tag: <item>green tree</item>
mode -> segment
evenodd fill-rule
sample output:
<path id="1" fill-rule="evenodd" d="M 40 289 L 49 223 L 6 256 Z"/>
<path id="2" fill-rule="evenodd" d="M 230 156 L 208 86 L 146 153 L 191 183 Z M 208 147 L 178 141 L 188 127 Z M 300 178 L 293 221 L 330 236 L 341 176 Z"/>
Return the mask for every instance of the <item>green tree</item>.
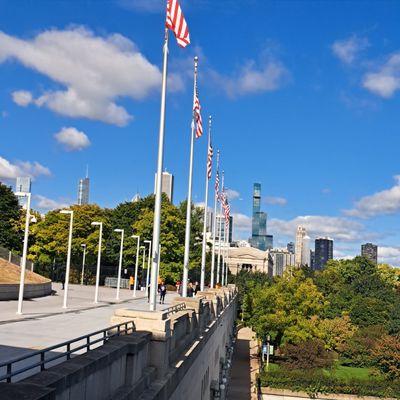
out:
<path id="1" fill-rule="evenodd" d="M 388 378 L 392 380 L 396 379 L 400 379 L 400 339 L 397 337 L 386 335 L 379 339 L 371 355 L 373 364 Z"/>
<path id="2" fill-rule="evenodd" d="M 0 182 L 0 245 L 12 250 L 22 251 L 23 232 L 22 235 L 14 228 L 15 222 L 19 220 L 20 216 L 20 207 L 17 198 L 12 191 L 11 188 Z"/>

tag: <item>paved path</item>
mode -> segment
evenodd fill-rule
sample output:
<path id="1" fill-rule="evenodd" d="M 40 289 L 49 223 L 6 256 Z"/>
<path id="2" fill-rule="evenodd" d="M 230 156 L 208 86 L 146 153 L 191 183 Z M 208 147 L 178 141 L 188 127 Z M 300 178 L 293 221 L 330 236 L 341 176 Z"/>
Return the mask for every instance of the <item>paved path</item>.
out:
<path id="1" fill-rule="evenodd" d="M 40 349 L 82 336 L 98 330 L 104 329 L 111 325 L 110 321 L 115 309 L 120 308 L 130 308 L 148 310 L 148 303 L 144 292 L 137 291 L 137 298 L 132 298 L 133 292 L 126 289 L 121 289 L 120 294 L 121 301 L 115 301 L 116 289 L 101 287 L 99 293 L 99 303 L 94 305 L 94 287 L 88 286 L 70 285 L 69 298 L 69 307 L 66 311 L 62 308 L 63 300 L 63 292 L 60 285 L 53 283 L 53 288 L 56 292 L 54 296 L 49 296 L 28 301 L 24 301 L 23 316 L 16 316 L 17 301 L 10 301 L 0 302 L 0 363 L 30 352 L 34 349 Z M 168 293 L 166 297 L 166 303 L 162 305 L 157 304 L 157 309 L 163 309 L 170 306 L 170 301 L 175 297 L 175 293 Z"/>
<path id="2" fill-rule="evenodd" d="M 233 360 L 231 372 L 231 377 L 228 388 L 227 399 L 230 400 L 249 400 L 258 399 L 255 393 L 256 375 L 258 371 L 258 366 L 257 343 L 253 338 L 255 334 L 250 328 L 243 328 L 239 330 L 233 356 Z"/>

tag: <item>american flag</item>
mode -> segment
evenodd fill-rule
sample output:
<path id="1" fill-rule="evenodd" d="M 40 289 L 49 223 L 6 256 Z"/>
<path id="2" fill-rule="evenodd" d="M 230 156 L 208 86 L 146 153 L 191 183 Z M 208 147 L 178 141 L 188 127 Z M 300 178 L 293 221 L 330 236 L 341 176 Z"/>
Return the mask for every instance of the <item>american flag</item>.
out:
<path id="1" fill-rule="evenodd" d="M 189 34 L 188 27 L 184 17 L 178 0 L 168 0 L 166 22 L 166 26 L 174 32 L 178 45 L 184 48 L 190 43 L 190 39 Z"/>
<path id="2" fill-rule="evenodd" d="M 208 149 L 207 167 L 207 173 L 208 179 L 210 179 L 212 174 L 212 164 L 213 150 L 211 140 L 211 135 L 210 138 Z"/>
<path id="3" fill-rule="evenodd" d="M 194 109 L 195 113 L 196 123 L 196 138 L 200 138 L 202 135 L 203 131 L 201 113 L 201 108 L 199 100 L 197 88 L 196 87 L 195 96 Z"/>
<path id="4" fill-rule="evenodd" d="M 217 169 L 216 175 L 215 188 L 215 192 L 217 203 L 219 200 L 219 171 Z"/>
<path id="5" fill-rule="evenodd" d="M 225 210 L 226 197 L 225 192 L 224 186 L 222 189 L 221 197 L 221 201 L 223 209 Z"/>

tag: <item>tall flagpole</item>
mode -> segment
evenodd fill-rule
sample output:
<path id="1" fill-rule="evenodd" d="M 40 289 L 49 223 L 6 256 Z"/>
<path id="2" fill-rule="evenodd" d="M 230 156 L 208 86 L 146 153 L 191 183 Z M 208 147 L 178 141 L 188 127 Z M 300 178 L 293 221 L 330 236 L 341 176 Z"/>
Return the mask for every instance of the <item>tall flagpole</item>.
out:
<path id="1" fill-rule="evenodd" d="M 188 274 L 189 266 L 190 239 L 191 225 L 191 214 L 192 192 L 192 183 L 193 161 L 194 145 L 195 123 L 195 105 L 197 82 L 197 76 L 198 58 L 197 55 L 194 59 L 194 82 L 193 103 L 192 112 L 191 135 L 190 155 L 189 170 L 189 179 L 188 186 L 187 207 L 186 219 L 185 242 L 184 263 L 183 268 L 182 297 L 187 297 Z"/>
<path id="2" fill-rule="evenodd" d="M 225 252 L 226 250 L 225 257 L 225 285 L 229 284 L 228 283 L 228 266 L 227 261 L 229 257 L 229 235 L 230 225 L 230 221 L 229 218 L 227 223 L 226 230 L 226 237 L 225 235 L 226 241 L 226 247 Z"/>
<path id="3" fill-rule="evenodd" d="M 213 117 L 209 116 L 209 123 L 208 142 L 207 151 L 206 174 L 205 198 L 204 215 L 203 237 L 202 250 L 201 272 L 200 285 L 200 290 L 204 292 L 205 276 L 206 252 L 206 247 L 207 243 L 206 239 L 207 229 L 208 201 L 209 179 L 209 173 L 208 169 L 209 159 L 208 161 L 209 155 L 209 151 L 211 143 L 211 126 L 212 118 Z M 210 173 L 211 176 L 211 170 Z"/>
<path id="4" fill-rule="evenodd" d="M 150 288 L 150 311 L 156 311 L 157 275 L 159 259 L 160 222 L 161 212 L 162 186 L 163 155 L 164 153 L 164 139 L 165 117 L 166 99 L 168 55 L 168 27 L 165 28 L 163 67 L 161 98 L 160 123 L 159 132 L 158 162 L 157 163 L 156 191 L 155 198 L 154 219 L 153 228 L 152 253 L 151 287 Z"/>
<path id="5" fill-rule="evenodd" d="M 222 266 L 221 281 L 222 286 L 226 285 L 225 284 L 225 268 L 226 256 L 225 258 L 226 252 L 226 223 L 225 221 L 224 228 L 224 246 L 222 260 Z"/>
<path id="6" fill-rule="evenodd" d="M 215 260 L 215 251 L 216 231 L 217 209 L 218 198 L 218 194 L 216 190 L 214 202 L 213 227 L 213 236 L 212 253 L 211 266 L 211 270 L 210 287 L 213 288 L 214 286 L 214 282 Z M 218 149 L 217 153 L 216 170 L 216 174 L 219 174 L 219 161 L 220 153 Z"/>
<path id="7" fill-rule="evenodd" d="M 222 171 L 222 184 L 220 208 L 220 219 L 218 231 L 219 233 L 218 255 L 217 264 L 217 283 L 220 283 L 220 272 L 221 244 L 222 229 L 223 229 L 221 225 L 222 211 L 222 194 L 224 190 L 224 171 Z"/>

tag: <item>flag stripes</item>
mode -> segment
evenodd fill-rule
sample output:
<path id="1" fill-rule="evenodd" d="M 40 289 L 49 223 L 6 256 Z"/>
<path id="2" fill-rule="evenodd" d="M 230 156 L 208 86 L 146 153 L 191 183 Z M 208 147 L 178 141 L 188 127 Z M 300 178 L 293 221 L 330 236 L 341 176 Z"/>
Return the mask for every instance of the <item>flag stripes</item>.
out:
<path id="1" fill-rule="evenodd" d="M 202 121 L 201 112 L 201 108 L 198 95 L 197 89 L 196 88 L 194 107 L 196 123 L 196 138 L 200 138 L 201 137 L 203 132 Z"/>
<path id="2" fill-rule="evenodd" d="M 184 48 L 190 43 L 190 40 L 188 27 L 184 17 L 178 0 L 168 0 L 167 7 L 166 26 L 174 32 L 178 45 Z"/>
<path id="3" fill-rule="evenodd" d="M 216 174 L 215 188 L 215 192 L 217 203 L 219 200 L 219 171 L 217 171 Z"/>
<path id="4" fill-rule="evenodd" d="M 213 150 L 211 140 L 211 136 L 210 139 L 208 150 L 207 168 L 207 173 L 208 179 L 210 179 L 212 174 L 212 166 Z"/>

